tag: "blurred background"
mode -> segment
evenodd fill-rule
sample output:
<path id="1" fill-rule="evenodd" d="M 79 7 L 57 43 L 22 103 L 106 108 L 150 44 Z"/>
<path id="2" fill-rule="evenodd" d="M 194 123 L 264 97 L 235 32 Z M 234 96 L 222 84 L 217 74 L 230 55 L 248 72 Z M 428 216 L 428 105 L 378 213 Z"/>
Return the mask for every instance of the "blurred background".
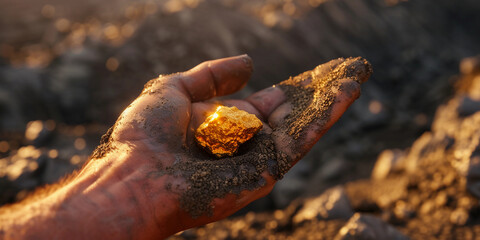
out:
<path id="1" fill-rule="evenodd" d="M 57 180 L 82 165 L 99 142 L 101 135 L 113 124 L 120 113 L 140 92 L 145 82 L 159 75 L 186 70 L 203 61 L 247 53 L 253 58 L 255 71 L 248 85 L 233 97 L 242 97 L 335 58 L 362 56 L 372 63 L 374 72 L 369 82 L 363 85 L 362 95 L 304 159 L 295 166 L 267 197 L 255 202 L 237 214 L 237 218 L 248 219 L 248 212 L 281 212 L 297 200 L 297 212 L 300 199 L 316 196 L 333 187 L 369 178 L 379 155 L 391 163 L 412 152 L 409 148 L 416 139 L 431 128 L 437 107 L 453 97 L 471 91 L 480 68 L 479 58 L 474 56 L 480 54 L 480 2 L 473 0 L 430 0 L 418 1 L 396 0 L 119 0 L 100 1 L 32 0 L 0 0 L 0 204 L 11 203 L 22 199 L 34 188 Z M 407 233 L 408 223 L 403 228 L 384 214 L 397 205 L 389 205 L 360 209 L 352 202 L 354 212 L 368 211 Z M 465 107 L 470 112 L 478 110 L 475 98 L 467 98 Z M 346 222 L 347 218 L 333 223 L 332 237 Z M 197 230 L 185 234 L 195 238 L 201 235 Z M 469 217 L 465 224 L 476 224 Z M 290 233 L 295 232 L 293 225 L 288 225 Z"/>

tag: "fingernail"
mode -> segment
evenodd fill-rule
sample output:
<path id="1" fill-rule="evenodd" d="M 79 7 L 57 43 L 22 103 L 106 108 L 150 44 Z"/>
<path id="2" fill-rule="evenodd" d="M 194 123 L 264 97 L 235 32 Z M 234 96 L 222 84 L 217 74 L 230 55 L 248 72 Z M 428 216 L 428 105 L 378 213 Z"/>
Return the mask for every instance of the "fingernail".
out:
<path id="1" fill-rule="evenodd" d="M 344 94 L 345 94 L 350 98 L 357 99 L 360 95 L 360 83 L 354 80 L 350 80 L 348 81 L 342 82 L 340 86 L 339 85 L 339 90 Z"/>
<path id="2" fill-rule="evenodd" d="M 348 67 L 349 71 L 348 74 L 350 75 L 349 77 L 353 78 L 359 83 L 363 83 L 367 81 L 370 77 L 373 72 L 371 64 L 365 59 L 361 57 L 358 57 L 354 58 L 348 58 L 345 62 L 346 66 L 347 64 L 346 70 Z"/>
<path id="3" fill-rule="evenodd" d="M 251 70 L 252 72 L 253 70 L 253 62 L 250 56 L 247 55 L 249 54 L 245 54 L 238 56 L 241 57 L 244 63 L 246 68 Z"/>

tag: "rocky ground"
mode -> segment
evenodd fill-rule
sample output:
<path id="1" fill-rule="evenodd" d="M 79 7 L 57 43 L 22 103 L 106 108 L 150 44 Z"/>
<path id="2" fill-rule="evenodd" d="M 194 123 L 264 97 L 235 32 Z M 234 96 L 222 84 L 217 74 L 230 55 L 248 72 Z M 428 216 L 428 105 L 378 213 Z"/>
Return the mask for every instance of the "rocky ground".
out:
<path id="1" fill-rule="evenodd" d="M 337 234 L 354 212 L 351 226 L 360 221 L 366 227 L 381 218 L 405 235 L 420 234 L 425 230 L 411 231 L 436 216 L 446 221 L 438 226 L 446 226 L 451 218 L 464 219 L 468 212 L 466 226 L 424 231 L 447 231 L 451 234 L 467 234 L 468 230 L 474 231 L 475 208 L 468 208 L 471 198 L 460 186 L 474 186 L 474 176 L 465 178 L 468 167 L 465 160 L 458 159 L 453 162 L 453 157 L 465 158 L 476 140 L 474 136 L 467 142 L 468 134 L 474 132 L 464 121 L 475 115 L 476 97 L 456 98 L 435 113 L 435 109 L 452 96 L 455 82 L 459 82 L 455 96 L 475 90 L 474 59 L 461 65 L 462 81 L 455 81 L 461 59 L 480 53 L 480 34 L 477 30 L 480 19 L 480 4 L 474 0 L 449 1 L 343 0 L 295 0 L 287 1 L 265 0 L 171 0 L 111 1 L 7 0 L 0 3 L 0 204 L 21 200 L 33 188 L 54 181 L 78 167 L 85 161 L 104 133 L 122 110 L 136 97 L 147 80 L 161 74 L 185 70 L 204 60 L 246 53 L 254 59 L 255 72 L 250 83 L 237 97 L 244 96 L 337 57 L 363 56 L 372 63 L 374 70 L 371 80 L 364 85 L 362 96 L 299 164 L 278 184 L 270 195 L 254 203 L 240 213 L 279 210 L 273 213 L 250 213 L 243 218 L 225 221 L 214 226 L 218 231 L 207 231 L 211 226 L 188 232 L 183 236 L 207 234 L 232 237 L 246 226 L 257 236 L 263 236 L 258 229 L 277 236 L 296 236 L 294 229 L 326 229 L 317 233 L 327 236 Z M 353 181 L 330 193 L 348 200 L 351 210 L 333 220 L 291 222 L 304 201 L 290 204 L 295 198 L 316 196 L 335 186 Z M 396 166 L 390 175 L 374 170 L 375 180 L 354 180 L 369 177 L 378 154 L 377 164 Z M 469 145 L 456 154 L 439 146 L 449 139 L 457 139 L 450 147 Z M 382 182 L 394 183 L 398 192 L 383 194 Z M 434 183 L 431 179 L 451 179 L 434 190 L 424 190 Z M 446 202 L 437 206 L 437 196 L 441 193 Z M 417 138 L 411 150 L 384 150 L 408 147 Z M 392 164 L 396 161 L 409 162 L 408 167 Z M 398 217 L 396 211 L 406 211 L 405 218 Z M 424 133 L 435 118 L 431 133 Z M 459 198 L 450 194 L 457 186 Z M 378 193 L 367 194 L 369 189 L 378 189 Z M 415 192 L 428 192 L 415 198 Z M 436 174 L 426 169 L 441 169 Z M 429 209 L 424 215 L 419 209 Z M 455 213 L 455 217 L 443 217 Z"/>

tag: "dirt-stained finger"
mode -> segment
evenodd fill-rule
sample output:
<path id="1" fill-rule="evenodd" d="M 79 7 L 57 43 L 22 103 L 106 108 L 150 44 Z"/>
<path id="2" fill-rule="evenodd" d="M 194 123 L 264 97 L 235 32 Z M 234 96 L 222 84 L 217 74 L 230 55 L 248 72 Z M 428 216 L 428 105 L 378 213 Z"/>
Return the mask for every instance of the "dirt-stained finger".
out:
<path id="1" fill-rule="evenodd" d="M 271 113 L 279 106 L 286 101 L 286 97 L 283 91 L 279 88 L 274 85 L 274 86 L 264 89 L 251 95 L 245 99 L 247 101 L 255 107 L 260 113 L 263 117 L 263 119 L 268 119 Z"/>
<path id="2" fill-rule="evenodd" d="M 282 137 L 281 141 L 276 141 L 278 148 L 283 150 L 295 163 L 307 153 L 315 144 L 338 120 L 348 108 L 360 95 L 360 84 L 355 81 L 347 79 L 338 80 L 339 85 L 333 87 L 336 94 L 331 106 L 327 110 L 324 115 L 320 115 L 314 120 L 306 126 L 304 128 L 299 135 L 290 135 L 288 130 L 283 129 L 279 129 L 277 137 L 283 136 Z"/>
<path id="3" fill-rule="evenodd" d="M 319 66 L 312 71 L 308 71 L 287 80 L 278 85 L 284 92 L 286 96 L 286 102 L 281 105 L 272 112 L 269 119 L 270 126 L 273 128 L 275 141 L 277 145 L 277 149 L 281 149 L 293 162 L 297 161 L 307 153 L 310 149 L 319 139 L 340 117 L 353 101 L 359 97 L 360 93 L 360 83 L 365 82 L 372 73 L 370 64 L 363 58 L 335 59 L 328 63 Z"/>
<path id="4" fill-rule="evenodd" d="M 203 101 L 218 96 L 228 95 L 237 91 L 244 87 L 250 77 L 253 70 L 252 60 L 247 54 L 239 56 L 203 62 L 192 69 L 182 74 L 182 78 L 180 79 L 187 93 L 191 97 L 192 102 Z"/>

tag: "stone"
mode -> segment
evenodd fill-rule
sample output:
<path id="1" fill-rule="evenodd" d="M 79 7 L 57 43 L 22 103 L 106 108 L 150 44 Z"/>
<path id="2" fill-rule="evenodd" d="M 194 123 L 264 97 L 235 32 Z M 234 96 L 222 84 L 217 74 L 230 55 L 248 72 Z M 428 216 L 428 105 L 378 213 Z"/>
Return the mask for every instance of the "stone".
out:
<path id="1" fill-rule="evenodd" d="M 480 198 L 480 182 L 474 179 L 467 179 L 467 185 L 466 187 L 469 192 L 474 196 L 477 198 Z"/>
<path id="2" fill-rule="evenodd" d="M 262 122 L 254 115 L 234 107 L 219 106 L 213 114 L 207 117 L 205 121 L 199 126 L 195 133 L 195 138 L 200 145 L 219 158 L 227 156 L 231 156 L 238 150 L 239 146 L 253 137 L 256 133 L 260 131 L 263 126 Z"/>
<path id="3" fill-rule="evenodd" d="M 414 142 L 406 157 L 405 158 L 405 170 L 410 173 L 415 172 L 420 164 L 425 154 L 428 153 L 425 149 L 427 149 L 428 146 L 432 144 L 433 140 L 433 134 L 430 132 L 425 132 Z"/>
<path id="4" fill-rule="evenodd" d="M 45 145 L 49 141 L 53 138 L 53 134 L 56 126 L 56 123 L 52 120 L 43 121 L 41 120 L 37 120 L 35 121 L 30 121 L 27 125 L 25 131 L 25 140 L 30 144 L 36 147 L 40 147 Z"/>
<path id="5" fill-rule="evenodd" d="M 392 226 L 380 219 L 372 215 L 356 213 L 350 219 L 340 230 L 335 238 L 336 240 L 359 239 L 386 239 L 399 240 L 410 239 Z"/>
<path id="6" fill-rule="evenodd" d="M 473 99 L 469 97 L 464 97 L 460 99 L 460 102 L 458 108 L 457 107 L 458 115 L 461 117 L 466 117 L 471 115 L 479 111 L 480 111 L 480 101 L 478 100 Z"/>
<path id="7" fill-rule="evenodd" d="M 280 181 L 283 183 L 279 185 L 275 185 L 273 191 L 272 189 L 271 195 L 273 199 L 273 203 L 276 208 L 284 208 L 288 206 L 292 200 L 296 198 L 301 195 L 305 188 L 306 183 L 304 179 L 296 178 L 291 178 L 290 176 L 288 181 Z"/>
<path id="8" fill-rule="evenodd" d="M 400 200 L 401 201 L 397 201 L 393 210 L 393 212 L 395 216 L 397 219 L 406 220 L 414 216 L 415 214 L 415 209 L 409 204 L 404 201 Z"/>
<path id="9" fill-rule="evenodd" d="M 339 177 L 347 170 L 351 167 L 351 166 L 350 162 L 348 162 L 342 157 L 336 157 L 338 158 L 333 158 L 328 160 L 321 168 L 320 167 L 316 173 L 317 176 L 323 181 L 327 180 L 331 180 Z"/>
<path id="10" fill-rule="evenodd" d="M 462 208 L 459 208 L 457 209 L 451 213 L 450 218 L 450 222 L 456 225 L 461 226 L 465 225 L 467 222 L 469 218 L 469 214 L 466 210 Z"/>
<path id="11" fill-rule="evenodd" d="M 293 218 L 293 222 L 296 224 L 314 219 L 344 219 L 346 220 L 352 216 L 354 212 L 351 206 L 348 198 L 343 187 L 335 187 L 328 190 L 320 196 L 310 199 L 306 200 L 303 206 Z"/>
<path id="12" fill-rule="evenodd" d="M 47 157 L 45 151 L 42 149 L 37 148 L 32 145 L 28 145 L 12 151 L 10 156 L 0 159 L 0 205 L 14 201 L 23 199 L 17 196 L 24 195 L 28 191 L 32 190 L 42 184 L 41 179 L 38 177 L 42 174 L 45 167 L 45 162 Z"/>
<path id="13" fill-rule="evenodd" d="M 401 169 L 400 163 L 401 161 L 405 156 L 405 155 L 404 151 L 397 149 L 392 149 L 394 150 L 387 149 L 382 152 L 378 157 L 372 172 L 372 178 L 377 180 L 381 180 L 386 178 L 390 173 Z"/>
<path id="14" fill-rule="evenodd" d="M 474 74 L 480 72 L 480 56 L 475 56 L 471 57 L 465 58 L 460 62 L 460 72 L 463 74 Z"/>
<path id="15" fill-rule="evenodd" d="M 466 177 L 470 179 L 479 179 L 480 177 L 480 145 L 479 143 L 472 151 L 469 158 L 468 164 L 468 168 L 466 173 Z"/>
<path id="16" fill-rule="evenodd" d="M 284 208 L 288 206 L 295 199 L 304 192 L 308 186 L 307 180 L 305 176 L 309 176 L 312 169 L 312 166 L 305 161 L 300 161 L 292 167 L 284 176 L 282 180 L 277 182 L 271 192 L 273 203 L 276 208 Z"/>

